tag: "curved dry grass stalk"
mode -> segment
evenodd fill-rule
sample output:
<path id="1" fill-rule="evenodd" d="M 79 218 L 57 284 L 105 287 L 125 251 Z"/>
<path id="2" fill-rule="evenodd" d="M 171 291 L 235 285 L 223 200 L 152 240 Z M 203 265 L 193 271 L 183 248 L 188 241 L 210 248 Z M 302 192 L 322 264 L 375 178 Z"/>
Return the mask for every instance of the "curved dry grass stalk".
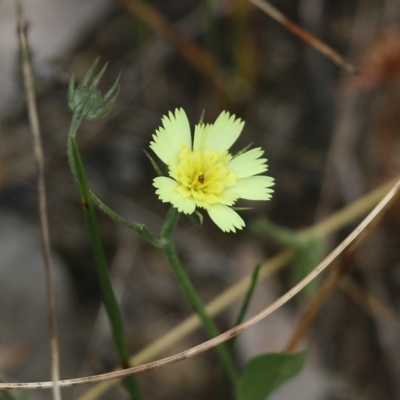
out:
<path id="1" fill-rule="evenodd" d="M 400 190 L 400 181 L 399 179 L 388 193 L 346 239 L 333 250 L 319 265 L 294 287 L 265 309 L 248 320 L 218 336 L 192 348 L 169 357 L 128 369 L 92 376 L 59 381 L 59 385 L 62 387 L 100 382 L 112 379 L 119 379 L 153 370 L 183 360 L 187 359 L 204 352 L 234 337 L 250 328 L 284 305 L 329 266 L 366 228 L 376 217 L 382 211 L 388 208 Z M 0 384 L 0 389 L 36 389 L 53 388 L 53 382 L 34 382 L 32 383 L 4 383 Z"/>
<path id="2" fill-rule="evenodd" d="M 17 28 L 21 57 L 21 65 L 28 110 L 29 118 L 33 141 L 33 150 L 36 163 L 37 173 L 38 203 L 41 232 L 42 248 L 45 272 L 46 288 L 50 335 L 51 359 L 51 374 L 53 381 L 53 400 L 61 400 L 61 391 L 58 383 L 59 379 L 59 360 L 58 341 L 53 284 L 52 285 L 51 263 L 50 240 L 47 212 L 47 200 L 44 173 L 44 159 L 41 139 L 40 126 L 37 111 L 34 82 L 31 63 L 30 62 L 30 50 L 27 35 L 27 25 L 23 13 L 22 5 L 20 0 L 16 0 L 17 22 Z"/>

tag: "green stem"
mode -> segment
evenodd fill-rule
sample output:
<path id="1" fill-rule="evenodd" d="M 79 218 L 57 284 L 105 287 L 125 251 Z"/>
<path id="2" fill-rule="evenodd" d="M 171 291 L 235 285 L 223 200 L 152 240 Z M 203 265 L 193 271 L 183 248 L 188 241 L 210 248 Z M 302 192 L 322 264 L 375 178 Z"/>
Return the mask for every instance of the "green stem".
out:
<path id="1" fill-rule="evenodd" d="M 124 330 L 122 320 L 117 302 L 112 285 L 108 267 L 97 224 L 92 196 L 88 187 L 83 165 L 76 142 L 75 137 L 73 136 L 69 138 L 70 143 L 70 147 L 77 179 L 79 183 L 82 200 L 83 209 L 91 243 L 104 303 L 112 329 L 113 336 L 121 364 L 123 369 L 130 366 L 129 361 L 130 355 L 127 348 Z M 137 382 L 135 378 L 132 376 L 125 379 L 125 384 L 132 400 L 137 400 L 141 398 Z"/>
<path id="2" fill-rule="evenodd" d="M 233 326 L 236 326 L 243 322 L 245 316 L 249 307 L 256 285 L 261 267 L 261 264 L 257 264 L 252 274 L 251 281 L 243 302 L 237 318 Z M 220 383 L 219 388 L 217 399 L 222 400 L 230 398 L 229 383 L 228 377 L 224 374 Z M 233 358 L 234 356 L 235 345 L 239 336 L 235 336 L 229 343 L 229 349 L 231 352 Z"/>
<path id="3" fill-rule="evenodd" d="M 127 228 L 136 232 L 144 239 L 151 244 L 156 247 L 161 247 L 159 239 L 150 231 L 146 225 L 142 224 L 134 223 L 130 223 L 123 218 L 112 210 L 106 205 L 96 196 L 90 191 L 90 194 L 94 204 L 103 212 L 116 222 L 121 225 Z"/>
<path id="4" fill-rule="evenodd" d="M 89 194 L 95 206 L 96 206 L 103 212 L 116 222 L 121 225 L 127 228 L 136 232 L 144 239 L 151 244 L 156 247 L 160 247 L 160 243 L 158 239 L 144 224 L 130 223 L 123 218 L 112 210 L 105 204 L 89 189 Z M 75 137 L 77 131 L 82 121 L 82 117 L 79 116 L 79 113 L 74 113 L 70 128 L 69 138 Z M 72 144 L 71 140 L 68 140 L 67 151 L 69 164 L 73 174 L 77 180 L 78 179 L 77 174 L 75 162 L 72 149 Z"/>
<path id="5" fill-rule="evenodd" d="M 253 272 L 251 277 L 251 281 L 240 310 L 237 318 L 234 324 L 234 326 L 236 326 L 242 323 L 244 319 L 250 305 L 251 300 L 255 290 L 259 275 L 260 270 L 261 268 L 261 264 L 257 264 Z M 238 336 L 236 336 L 232 339 L 231 344 L 231 349 L 233 350 L 236 342 L 238 338 Z"/>
<path id="6" fill-rule="evenodd" d="M 172 239 L 174 230 L 179 218 L 179 213 L 176 209 L 171 208 L 167 216 L 166 221 L 160 235 L 163 250 L 166 258 L 171 268 L 173 273 L 181 288 L 192 307 L 201 320 L 204 328 L 211 338 L 219 335 L 219 331 L 217 326 L 208 314 L 202 301 L 197 294 L 186 273 L 179 259 Z M 234 363 L 233 357 L 226 344 L 222 344 L 216 347 L 220 357 L 226 369 L 228 375 L 233 384 L 235 384 L 238 377 L 238 373 Z"/>

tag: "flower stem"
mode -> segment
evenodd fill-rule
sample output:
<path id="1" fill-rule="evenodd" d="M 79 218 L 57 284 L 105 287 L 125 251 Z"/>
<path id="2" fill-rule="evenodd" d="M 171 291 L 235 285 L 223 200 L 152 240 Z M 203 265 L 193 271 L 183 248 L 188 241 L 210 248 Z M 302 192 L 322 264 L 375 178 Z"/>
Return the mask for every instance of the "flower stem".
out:
<path id="1" fill-rule="evenodd" d="M 202 301 L 197 294 L 182 265 L 177 254 L 173 241 L 173 235 L 174 229 L 178 221 L 180 214 L 176 209 L 171 208 L 166 218 L 166 221 L 160 235 L 162 248 L 173 273 L 186 297 L 194 310 L 202 322 L 204 328 L 211 338 L 220 334 L 219 330 L 215 323 L 208 314 Z M 232 383 L 235 384 L 238 374 L 231 352 L 226 344 L 217 345 L 217 351 L 226 369 L 226 371 Z"/>
<path id="2" fill-rule="evenodd" d="M 146 225 L 142 224 L 135 223 L 131 223 L 127 221 L 122 217 L 112 210 L 105 204 L 89 189 L 89 194 L 95 206 L 99 208 L 103 212 L 116 222 L 127 228 L 136 232 L 144 239 L 151 244 L 156 247 L 161 247 L 158 238 L 150 231 Z M 69 134 L 69 138 L 75 137 L 78 129 L 83 119 L 78 113 L 74 113 L 70 128 Z M 76 179 L 78 180 L 75 162 L 72 149 L 72 144 L 71 140 L 68 140 L 67 151 L 69 164 L 72 172 Z"/>
<path id="3" fill-rule="evenodd" d="M 127 348 L 125 335 L 122 320 L 117 302 L 112 285 L 108 267 L 97 224 L 93 202 L 87 182 L 83 165 L 76 142 L 75 137 L 73 136 L 69 138 L 69 143 L 75 169 L 77 179 L 79 183 L 82 200 L 83 209 L 91 243 L 104 303 L 112 329 L 113 336 L 121 364 L 122 369 L 130 366 L 129 361 L 130 355 Z M 132 376 L 125 379 L 125 385 L 130 395 L 131 400 L 139 400 L 141 397 L 137 382 L 135 378 Z"/>

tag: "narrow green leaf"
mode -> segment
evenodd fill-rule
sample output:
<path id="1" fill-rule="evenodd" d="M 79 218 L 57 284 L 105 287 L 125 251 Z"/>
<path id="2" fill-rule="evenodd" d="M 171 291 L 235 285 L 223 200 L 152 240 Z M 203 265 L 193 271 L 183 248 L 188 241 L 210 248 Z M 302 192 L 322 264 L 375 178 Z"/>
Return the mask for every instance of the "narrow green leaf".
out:
<path id="1" fill-rule="evenodd" d="M 234 324 L 236 326 L 243 322 L 252 298 L 258 279 L 261 264 L 257 264 L 253 271 L 250 284 L 248 288 L 240 310 L 237 318 Z M 230 387 L 228 386 L 228 382 L 225 376 L 221 380 L 218 399 L 220 400 L 228 398 L 227 394 L 231 393 L 230 392 Z M 239 336 L 235 336 L 228 344 L 233 358 L 235 355 L 235 346 Z"/>
<path id="2" fill-rule="evenodd" d="M 164 176 L 164 175 L 160 168 L 154 159 L 149 153 L 144 150 L 145 153 L 147 157 L 151 163 L 158 176 Z"/>
<path id="3" fill-rule="evenodd" d="M 246 365 L 243 373 L 239 379 L 236 386 L 236 393 L 238 400 L 264 400 L 275 390 L 286 381 L 300 372 L 305 364 L 306 356 L 306 351 L 302 351 L 297 353 L 270 353 L 257 356 L 250 360 Z"/>
<path id="4" fill-rule="evenodd" d="M 260 270 L 261 266 L 261 264 L 257 264 L 253 271 L 250 284 L 246 294 L 241 308 L 236 321 L 235 322 L 235 326 L 236 326 L 243 322 L 244 318 L 246 314 L 252 298 L 257 283 Z M 237 335 L 232 341 L 234 343 L 238 337 Z"/>

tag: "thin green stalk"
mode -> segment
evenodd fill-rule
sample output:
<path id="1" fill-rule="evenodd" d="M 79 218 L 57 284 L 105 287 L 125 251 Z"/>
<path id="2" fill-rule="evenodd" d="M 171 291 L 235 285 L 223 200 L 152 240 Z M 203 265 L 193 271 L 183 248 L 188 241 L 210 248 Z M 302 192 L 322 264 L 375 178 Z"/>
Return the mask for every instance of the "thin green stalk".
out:
<path id="1" fill-rule="evenodd" d="M 253 272 L 251 277 L 251 281 L 249 287 L 247 291 L 240 310 L 237 318 L 234 324 L 234 326 L 236 326 L 242 323 L 249 307 L 258 279 L 260 270 L 261 268 L 261 264 L 257 264 Z M 231 348 L 233 349 L 238 337 L 237 335 L 236 337 L 232 339 L 231 344 Z"/>
<path id="2" fill-rule="evenodd" d="M 215 337 L 220 333 L 217 326 L 208 314 L 202 301 L 197 294 L 186 273 L 178 257 L 173 241 L 173 233 L 180 214 L 176 209 L 171 208 L 167 216 L 165 224 L 161 232 L 162 247 L 166 258 L 177 281 L 193 309 L 201 320 L 204 328 L 211 337 Z M 218 353 L 226 369 L 228 375 L 232 383 L 235 384 L 238 378 L 238 374 L 231 352 L 226 344 L 220 344 L 217 348 Z"/>
<path id="3" fill-rule="evenodd" d="M 258 279 L 260 270 L 261 268 L 261 264 L 257 264 L 252 274 L 250 284 L 248 288 L 244 299 L 237 318 L 233 325 L 236 326 L 242 323 L 249 307 L 251 299 L 254 293 Z M 219 388 L 217 399 L 220 400 L 226 399 L 230 397 L 229 382 L 228 378 L 225 373 L 220 383 Z M 229 343 L 229 348 L 233 358 L 234 354 L 235 345 L 239 336 L 235 336 Z"/>
<path id="4" fill-rule="evenodd" d="M 122 368 L 127 368 L 130 366 L 129 361 L 130 355 L 127 348 L 124 330 L 122 320 L 117 302 L 112 285 L 108 267 L 97 224 L 93 202 L 87 182 L 83 165 L 76 142 L 75 137 L 69 137 L 71 153 L 75 168 L 76 175 L 79 185 L 82 199 L 82 203 L 93 252 L 99 280 L 102 292 L 104 304 L 111 324 L 113 336 L 121 364 Z M 132 376 L 125 379 L 125 385 L 129 393 L 132 400 L 139 400 L 141 397 L 137 382 L 135 378 Z"/>
<path id="5" fill-rule="evenodd" d="M 105 204 L 89 189 L 89 194 L 95 206 L 96 206 L 103 212 L 116 222 L 127 228 L 136 232 L 144 239 L 151 244 L 156 247 L 160 247 L 160 243 L 157 237 L 149 230 L 147 226 L 143 224 L 131 223 L 127 221 L 122 217 L 112 210 Z M 71 125 L 69 135 L 70 138 L 75 137 L 77 131 L 83 119 L 78 115 L 80 113 L 74 113 L 73 119 Z M 68 160 L 70 165 L 71 170 L 77 180 L 77 173 L 74 159 L 72 149 L 72 145 L 69 139 L 67 147 Z"/>

